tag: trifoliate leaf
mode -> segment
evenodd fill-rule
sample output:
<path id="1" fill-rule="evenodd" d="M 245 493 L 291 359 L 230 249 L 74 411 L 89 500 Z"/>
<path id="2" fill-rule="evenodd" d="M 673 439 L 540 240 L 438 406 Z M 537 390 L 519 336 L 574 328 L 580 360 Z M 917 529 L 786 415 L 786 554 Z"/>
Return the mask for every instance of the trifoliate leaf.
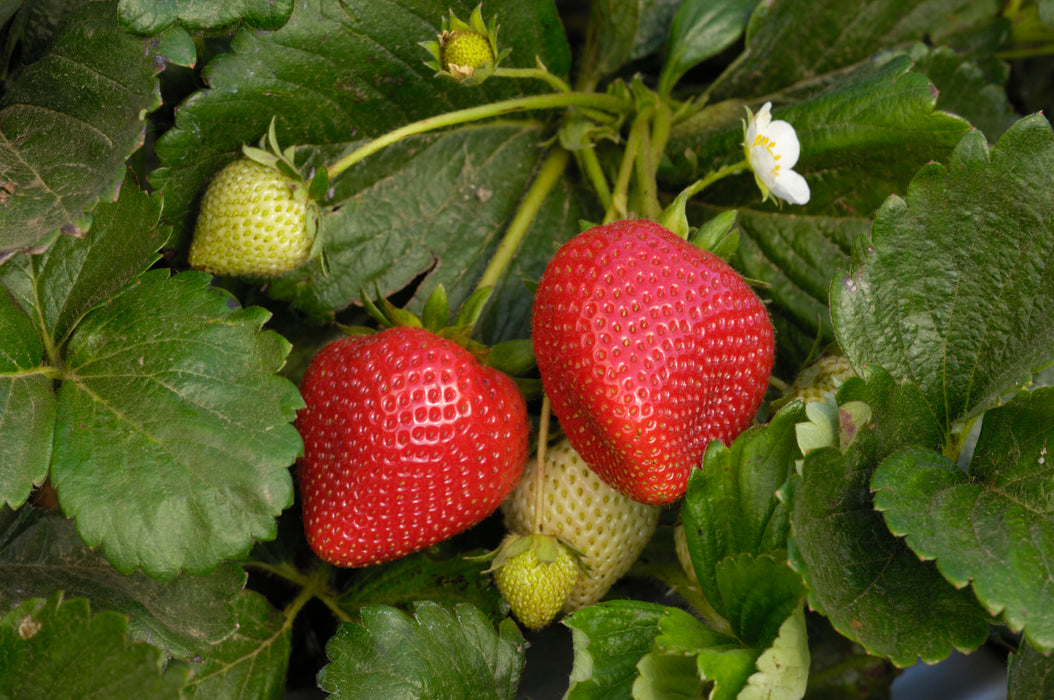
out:
<path id="1" fill-rule="evenodd" d="M 163 657 L 156 648 L 141 642 L 129 642 L 126 637 L 126 619 L 118 613 L 104 612 L 92 617 L 88 602 L 83 599 L 64 601 L 60 593 L 46 600 L 31 599 L 0 618 L 0 693 L 11 698 L 71 698 L 104 697 L 116 700 L 145 698 L 177 698 L 187 674 L 185 668 L 174 665 L 163 672 Z"/>
<path id="2" fill-rule="evenodd" d="M 1054 388 L 1019 394 L 1012 402 L 986 413 L 968 474 L 946 458 L 930 450 L 908 448 L 885 460 L 872 478 L 876 508 L 883 511 L 891 532 L 906 537 L 909 545 L 923 559 L 934 559 L 943 576 L 959 588 L 971 584 L 974 592 L 991 614 L 1000 614 L 1011 629 L 1022 630 L 1032 645 L 1044 653 L 1054 650 L 1054 600 L 1049 593 L 1054 586 L 1054 508 L 1049 497 L 1054 480 Z"/>
<path id="3" fill-rule="evenodd" d="M 118 17 L 123 30 L 140 34 L 158 34 L 178 23 L 182 27 L 192 32 L 216 31 L 226 29 L 239 22 L 244 22 L 247 26 L 263 30 L 277 30 L 287 21 L 294 5 L 293 0 L 242 0 L 238 2 L 216 2 L 212 0 L 167 0 L 159 2 L 155 0 L 119 0 Z"/>
<path id="4" fill-rule="evenodd" d="M 127 572 L 139 567 L 153 577 L 170 578 L 183 569 L 196 573 L 207 573 L 224 559 L 246 553 L 253 539 L 274 537 L 276 516 L 293 500 L 289 467 L 301 450 L 300 438 L 291 424 L 302 401 L 292 383 L 276 376 L 290 347 L 277 333 L 259 331 L 269 314 L 261 308 L 242 309 L 230 295 L 209 287 L 209 275 L 193 272 L 170 277 L 160 269 L 142 275 L 133 285 L 87 315 L 77 326 L 65 351 L 65 380 L 60 387 L 52 475 L 63 511 L 76 518 L 77 528 L 87 545 L 100 546 L 116 569 Z"/>
<path id="5" fill-rule="evenodd" d="M 872 408 L 872 423 L 858 434 L 845 453 L 833 447 L 812 452 L 804 460 L 802 475 L 793 475 L 779 495 L 791 510 L 790 563 L 805 579 L 810 607 L 828 617 L 838 632 L 876 654 L 888 657 L 898 666 L 912 665 L 919 657 L 930 664 L 947 656 L 953 648 L 970 651 L 986 639 L 989 617 L 968 591 L 957 590 L 945 580 L 932 562 L 922 562 L 901 540 L 890 533 L 880 513 L 874 509 L 869 488 L 871 475 L 885 457 L 911 444 L 939 448 L 944 434 L 917 387 L 908 382 L 897 383 L 881 369 L 868 367 L 863 377 L 846 380 L 837 396 L 839 402 L 862 401 Z"/>
<path id="6" fill-rule="evenodd" d="M 183 696 L 190 698 L 221 698 L 228 700 L 280 699 L 286 696 L 286 674 L 290 658 L 291 622 L 275 611 L 263 596 L 252 591 L 244 591 L 236 605 L 238 624 L 237 632 L 202 655 L 203 660 L 188 665 L 193 675 L 183 690 Z"/>
<path id="7" fill-rule="evenodd" d="M 1054 230 L 1046 213 L 1054 209 L 1054 195 L 1047 174 L 1054 165 L 1054 132 L 1041 114 L 1017 122 L 990 151 L 982 133 L 974 131 L 963 137 L 947 166 L 933 163 L 923 168 L 912 182 L 905 199 L 891 197 L 878 213 L 871 236 L 855 248 L 853 270 L 831 286 L 831 304 L 838 340 L 855 367 L 876 363 L 898 377 L 910 378 L 923 392 L 930 410 L 947 432 L 953 422 L 979 414 L 1011 390 L 1028 382 L 1032 371 L 1054 360 L 1054 277 L 1048 273 L 1054 248 Z"/>
<path id="8" fill-rule="evenodd" d="M 1017 652 L 1009 656 L 1009 670 L 1008 696 L 1016 700 L 1044 700 L 1054 694 L 1054 656 L 1042 654 L 1025 642 Z"/>
<path id="9" fill-rule="evenodd" d="M 628 697 L 638 674 L 637 664 L 651 649 L 654 638 L 659 634 L 658 623 L 670 609 L 662 605 L 641 601 L 614 600 L 602 602 L 575 612 L 562 619 L 562 623 L 571 629 L 574 648 L 574 660 L 566 700 L 581 700 L 598 697 Z"/>
<path id="10" fill-rule="evenodd" d="M 161 195 L 148 195 L 139 189 L 132 176 L 127 174 L 117 201 L 100 204 L 96 210 L 92 229 L 83 238 L 63 237 L 42 254 L 16 256 L 0 267 L 0 279 L 12 292 L 25 309 L 38 309 L 40 320 L 49 345 L 59 347 L 65 342 L 75 325 L 88 311 L 111 297 L 161 258 L 157 251 L 168 241 L 170 229 L 160 223 Z"/>
<path id="11" fill-rule="evenodd" d="M 779 625 L 793 610 L 801 605 L 804 590 L 800 576 L 788 566 L 782 552 L 775 555 L 753 555 L 746 553 L 731 556 L 716 564 L 716 579 L 723 611 L 736 638 L 743 644 L 761 650 L 769 647 L 778 634 Z"/>
<path id="12" fill-rule="evenodd" d="M 82 7 L 67 20 L 50 45 L 49 51 L 20 74 L 0 100 L 0 250 L 0 255 L 50 243 L 61 233 L 80 236 L 91 227 L 91 211 L 99 201 L 112 197 L 125 174 L 125 159 L 142 144 L 146 114 L 161 104 L 156 75 L 164 63 L 157 62 L 147 40 L 123 33 L 113 20 L 116 1 L 82 3 Z"/>
<path id="13" fill-rule="evenodd" d="M 846 456 L 833 447 L 811 453 L 806 457 L 802 476 L 792 476 L 785 493 L 793 505 L 790 561 L 805 579 L 809 592 L 809 606 L 827 616 L 840 633 L 856 641 L 873 653 L 886 656 L 899 666 L 909 666 L 919 658 L 931 664 L 944 658 L 955 649 L 970 651 L 982 643 L 988 634 L 987 618 L 967 591 L 958 591 L 945 581 L 932 563 L 921 562 L 909 548 L 887 530 L 881 515 L 872 508 L 868 485 L 870 470 L 855 447 Z"/>
<path id="14" fill-rule="evenodd" d="M 0 612 L 5 612 L 29 598 L 48 596 L 61 589 L 68 598 L 85 597 L 96 611 L 109 610 L 124 614 L 128 619 L 128 635 L 130 639 L 150 642 L 172 657 L 181 658 L 208 654 L 212 646 L 231 635 L 238 625 L 232 606 L 245 583 L 245 571 L 235 564 L 225 564 L 208 576 L 198 577 L 184 574 L 168 582 L 158 582 L 140 573 L 125 575 L 116 571 L 99 552 L 88 549 L 78 537 L 72 522 L 56 511 L 46 512 L 24 507 L 15 523 L 0 534 L 0 577 L 8 584 L 0 589 Z"/>
<path id="15" fill-rule="evenodd" d="M 523 638 L 515 624 L 507 617 L 496 632 L 488 617 L 471 605 L 459 605 L 450 610 L 431 602 L 420 602 L 414 608 L 412 616 L 390 606 L 371 606 L 361 609 L 362 624 L 344 623 L 329 641 L 326 649 L 330 662 L 319 674 L 319 686 L 335 698 L 477 698 L 481 699 L 514 698 L 523 663 Z"/>
<path id="16" fill-rule="evenodd" d="M 768 426 L 750 429 L 739 436 L 730 449 L 715 440 L 710 443 L 705 454 L 703 469 L 692 469 L 682 511 L 689 550 L 703 593 L 720 615 L 728 616 L 718 581 L 718 564 L 728 557 L 740 554 L 763 554 L 785 550 L 789 525 L 788 512 L 776 496 L 776 491 L 794 470 L 794 461 L 800 457 L 795 436 L 795 424 L 803 419 L 804 410 L 799 403 L 776 415 Z"/>

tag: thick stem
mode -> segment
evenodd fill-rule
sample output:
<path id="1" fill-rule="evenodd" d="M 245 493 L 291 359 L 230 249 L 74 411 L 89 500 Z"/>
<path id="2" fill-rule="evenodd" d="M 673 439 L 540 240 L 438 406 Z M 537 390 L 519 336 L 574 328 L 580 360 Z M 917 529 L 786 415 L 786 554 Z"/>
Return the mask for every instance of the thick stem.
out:
<path id="1" fill-rule="evenodd" d="M 579 165 L 590 181 L 605 211 L 611 207 L 612 197 L 610 187 L 596 154 L 595 147 L 575 151 Z"/>
<path id="2" fill-rule="evenodd" d="M 540 416 L 538 442 L 536 452 L 536 469 L 534 485 L 534 504 L 532 530 L 532 534 L 541 534 L 542 514 L 544 504 L 545 454 L 547 445 L 551 408 L 550 400 L 547 395 L 543 395 L 543 399 Z"/>
<path id="3" fill-rule="evenodd" d="M 516 98 L 442 114 L 406 125 L 370 141 L 328 167 L 329 179 L 333 179 L 353 165 L 388 146 L 408 137 L 447 127 L 518 112 L 579 106 L 593 108 L 617 113 L 624 110 L 625 106 L 621 100 L 612 96 L 590 93 L 559 93 Z"/>
<path id="4" fill-rule="evenodd" d="M 628 213 L 628 196 L 630 180 L 633 172 L 644 131 L 648 126 L 653 109 L 646 108 L 638 113 L 631 127 L 627 140 L 623 158 L 612 195 L 612 204 L 607 210 L 603 223 L 609 223 L 617 219 L 624 218 Z"/>
<path id="5" fill-rule="evenodd" d="M 557 146 L 551 151 L 525 196 L 488 266 L 477 284 L 477 289 L 496 285 L 510 262 L 546 197 L 559 180 L 569 160 L 569 154 L 564 148 Z"/>

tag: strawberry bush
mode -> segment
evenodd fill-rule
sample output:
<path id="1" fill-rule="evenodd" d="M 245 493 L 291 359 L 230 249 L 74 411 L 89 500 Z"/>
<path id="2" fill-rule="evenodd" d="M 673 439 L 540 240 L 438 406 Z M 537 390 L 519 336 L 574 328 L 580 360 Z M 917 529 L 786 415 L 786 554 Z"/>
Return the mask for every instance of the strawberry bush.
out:
<path id="1" fill-rule="evenodd" d="M 1008 690 L 1016 700 L 1052 696 L 1054 637 L 1054 179 L 1054 132 L 1042 111 L 1054 37 L 1054 9 L 1048 0 L 635 0 L 468 2 L 364 0 L 185 0 L 30 0 L 0 3 L 3 80 L 0 109 L 0 697 L 281 697 L 288 691 L 348 698 L 511 698 L 533 693 L 528 678 L 562 673 L 547 686 L 570 698 L 845 698 L 886 696 L 900 669 L 986 648 L 1008 656 Z M 638 242 L 594 255 L 567 243 L 589 228 L 593 237 L 615 229 Z M 556 671 L 533 653 L 556 640 L 568 657 Z"/>

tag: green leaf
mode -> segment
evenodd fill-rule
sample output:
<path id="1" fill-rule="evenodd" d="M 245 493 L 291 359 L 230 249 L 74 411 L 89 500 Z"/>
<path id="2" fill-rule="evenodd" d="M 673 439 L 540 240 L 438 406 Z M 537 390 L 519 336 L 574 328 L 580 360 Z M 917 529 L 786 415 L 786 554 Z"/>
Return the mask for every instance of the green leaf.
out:
<path id="1" fill-rule="evenodd" d="M 157 649 L 145 643 L 127 641 L 125 617 L 113 612 L 103 612 L 92 618 L 86 599 L 63 601 L 60 593 L 46 600 L 33 599 L 15 608 L 0 620 L 0 691 L 5 697 L 34 698 L 70 698 L 103 697 L 118 700 L 124 698 L 176 698 L 186 677 L 185 668 L 174 665 L 163 671 L 163 657 Z"/>
<path id="2" fill-rule="evenodd" d="M 599 0 L 590 4 L 591 13 L 583 59 L 584 65 L 582 70 L 594 83 L 618 70 L 623 64 L 654 49 L 657 37 L 665 38 L 668 29 L 661 20 L 673 17 L 671 3 L 661 0 Z"/>
<path id="3" fill-rule="evenodd" d="M 676 82 L 689 70 L 706 59 L 716 55 L 736 41 L 743 32 L 758 0 L 687 0 L 680 7 L 674 19 L 670 32 L 665 63 L 660 77 L 658 90 L 661 96 L 669 94 Z"/>
<path id="4" fill-rule="evenodd" d="M 143 143 L 146 114 L 161 104 L 156 76 L 159 68 L 146 41 L 123 33 L 113 20 L 115 2 L 88 2 L 64 24 L 44 57 L 26 68 L 0 100 L 0 191 L 3 201 L 0 211 L 0 260 L 8 252 L 49 244 L 60 232 L 80 236 L 91 226 L 90 212 L 99 201 L 112 197 L 125 174 L 125 159 Z"/>
<path id="5" fill-rule="evenodd" d="M 339 607 L 355 617 L 363 606 L 382 605 L 404 607 L 415 601 L 429 600 L 448 607 L 466 603 L 477 607 L 495 620 L 508 613 L 500 594 L 491 583 L 491 577 L 482 575 L 491 563 L 459 556 L 452 548 L 440 545 L 446 556 L 438 556 L 429 551 L 418 553 L 360 571 L 351 581 L 349 588 L 343 591 L 338 600 Z"/>
<path id="6" fill-rule="evenodd" d="M 286 675 L 290 657 L 291 635 L 291 622 L 274 610 L 264 597 L 254 591 L 244 591 L 236 604 L 238 631 L 203 655 L 203 662 L 189 665 L 193 676 L 182 692 L 185 697 L 218 698 L 233 700 L 280 699 L 286 696 Z"/>
<path id="7" fill-rule="evenodd" d="M 775 642 L 754 662 L 758 671 L 749 677 L 743 690 L 736 696 L 737 700 L 800 700 L 806 693 L 811 657 L 803 606 L 799 605 L 780 626 Z"/>
<path id="8" fill-rule="evenodd" d="M 746 679 L 754 670 L 754 661 L 759 652 L 744 647 L 734 639 L 710 630 L 688 613 L 676 608 L 668 608 L 664 616 L 658 623 L 660 634 L 655 640 L 653 650 L 639 664 L 642 676 L 634 686 L 634 694 L 659 684 L 659 680 L 649 676 L 654 672 L 667 673 L 677 671 L 682 664 L 678 663 L 677 658 L 695 659 L 696 680 L 706 680 L 713 684 L 708 697 L 715 699 L 722 698 L 734 698 Z M 686 684 L 681 692 L 692 689 L 691 685 Z"/>
<path id="9" fill-rule="evenodd" d="M 911 44 L 925 36 L 934 45 L 945 43 L 953 33 L 972 27 L 984 26 L 997 20 L 1002 8 L 999 0 L 880 0 L 848 6 L 841 0 L 787 0 L 759 3 L 748 29 L 746 49 L 713 85 L 711 97 L 718 100 L 730 97 L 760 97 L 865 60 L 880 50 Z"/>
<path id="10" fill-rule="evenodd" d="M 27 508 L 20 510 L 17 522 L 0 534 L 0 576 L 7 584 L 0 592 L 0 611 L 7 611 L 29 598 L 48 596 L 61 589 L 67 597 L 85 597 L 95 610 L 114 610 L 127 616 L 129 638 L 149 642 L 171 656 L 179 659 L 208 654 L 212 646 L 233 633 L 238 624 L 231 606 L 245 583 L 245 573 L 238 565 L 226 564 L 205 578 L 183 574 L 168 582 L 158 582 L 140 573 L 125 576 L 112 568 L 101 554 L 84 546 L 77 535 L 72 522 L 56 511 L 47 512 Z"/>
<path id="11" fill-rule="evenodd" d="M 749 429 L 737 438 L 730 449 L 715 440 L 707 448 L 702 469 L 692 470 L 682 510 L 685 532 L 694 567 L 704 594 L 718 613 L 726 617 L 728 611 L 718 583 L 718 564 L 728 557 L 744 553 L 755 555 L 785 550 L 789 524 L 788 512 L 776 496 L 776 491 L 794 471 L 794 461 L 800 457 L 795 434 L 795 425 L 805 418 L 801 404 L 794 404 L 775 416 L 768 426 Z"/>
<path id="12" fill-rule="evenodd" d="M 274 375 L 281 367 L 290 345 L 276 333 L 259 331 L 269 314 L 258 306 L 245 309 L 224 292 L 209 287 L 209 275 L 186 272 L 170 278 L 165 270 L 147 272 L 132 286 L 86 316 L 70 339 L 65 358 L 68 378 L 60 388 L 52 477 L 64 511 L 76 518 L 78 531 L 89 546 L 100 545 L 115 568 L 127 572 L 139 566 L 150 576 L 169 579 L 181 569 L 204 574 L 225 559 L 246 553 L 253 539 L 274 537 L 274 518 L 293 501 L 289 466 L 302 450 L 301 440 L 291 424 L 302 401 L 292 383 Z"/>
<path id="13" fill-rule="evenodd" d="M 319 673 L 319 686 L 335 698 L 386 697 L 409 698 L 514 698 L 523 662 L 523 637 L 508 617 L 501 623 L 497 634 L 487 616 L 470 605 L 456 605 L 452 611 L 428 601 L 415 605 L 413 617 L 389 606 L 370 606 L 362 610 L 362 624 L 344 623 L 326 645 L 330 663 Z"/>
<path id="14" fill-rule="evenodd" d="M 160 224 L 161 196 L 143 193 L 128 173 L 116 201 L 100 204 L 95 213 L 93 227 L 83 238 L 63 237 L 42 254 L 16 256 L 0 268 L 0 278 L 26 309 L 36 308 L 43 333 L 51 346 L 61 346 L 76 325 L 87 312 L 106 301 L 161 258 L 157 251 L 168 241 L 170 229 Z"/>
<path id="15" fill-rule="evenodd" d="M 1005 76 L 997 83 L 977 62 L 963 58 L 947 47 L 930 48 L 920 44 L 912 48 L 911 53 L 915 65 L 913 70 L 930 78 L 939 91 L 937 108 L 963 117 L 984 133 L 990 142 L 997 140 L 1018 118 L 1013 112 L 1005 86 Z"/>
<path id="16" fill-rule="evenodd" d="M 324 147 L 377 136 L 408 123 L 448 111 L 545 90 L 545 84 L 536 80 L 491 80 L 469 90 L 452 81 L 438 79 L 424 63 L 429 54 L 416 43 L 436 38 L 448 9 L 466 17 L 477 3 L 473 0 L 415 2 L 412 7 L 396 0 L 312 0 L 296 5 L 288 21 L 278 32 L 260 32 L 242 28 L 232 39 L 232 52 L 212 61 L 207 70 L 208 89 L 194 93 L 180 106 L 175 127 L 161 137 L 156 149 L 163 166 L 151 174 L 151 183 L 165 191 L 166 216 L 176 227 L 176 244 L 187 243 L 190 230 L 185 218 L 211 175 L 240 154 L 241 145 L 256 143 L 275 114 L 280 143 Z M 571 54 L 552 0 L 530 0 L 501 5 L 501 45 L 513 49 L 505 64 L 510 67 L 536 67 L 536 54 L 553 74 L 566 75 Z"/>
<path id="17" fill-rule="evenodd" d="M 223 30 L 243 21 L 250 27 L 263 30 L 277 30 L 287 21 L 294 5 L 293 0 L 240 0 L 236 2 L 216 2 L 208 0 L 119 0 L 118 17 L 121 27 L 127 31 L 140 34 L 159 34 L 177 23 L 188 31 L 199 32 Z"/>
<path id="18" fill-rule="evenodd" d="M 716 564 L 716 580 L 724 612 L 733 632 L 742 645 L 762 650 L 770 647 L 778 634 L 781 623 L 801 604 L 804 590 L 800 576 L 788 566 L 783 556 L 758 555 L 744 553 L 728 557 Z"/>
<path id="19" fill-rule="evenodd" d="M 1043 700 L 1050 697 L 1054 691 L 1054 657 L 1043 655 L 1028 644 L 1024 642 L 1018 652 L 1009 657 L 1009 673 L 1008 696 L 1016 700 Z"/>
<path id="20" fill-rule="evenodd" d="M 637 664 L 651 650 L 653 641 L 659 633 L 658 623 L 670 609 L 659 604 L 628 600 L 611 600 L 576 611 L 563 619 L 561 623 L 571 629 L 574 648 L 574 662 L 570 678 L 570 688 L 565 696 L 565 700 L 580 700 L 603 697 L 628 697 L 638 672 Z"/>
<path id="21" fill-rule="evenodd" d="M 958 591 L 945 581 L 932 563 L 921 562 L 907 546 L 888 531 L 880 513 L 872 508 L 868 484 L 871 470 L 854 443 L 847 456 L 832 448 L 811 452 L 805 459 L 804 476 L 792 476 L 786 491 L 792 510 L 791 564 L 803 575 L 809 591 L 809 606 L 828 617 L 839 632 L 862 645 L 872 653 L 888 657 L 898 666 L 909 666 L 919 658 L 928 663 L 939 661 L 956 649 L 969 652 L 985 640 L 988 629 L 986 617 L 967 591 Z"/>
<path id="22" fill-rule="evenodd" d="M 539 146 L 549 133 L 533 125 L 503 124 L 464 127 L 444 134 L 412 139 L 386 149 L 338 187 L 335 199 L 341 207 L 322 218 L 329 275 L 310 265 L 271 284 L 270 293 L 316 316 L 327 317 L 358 300 L 360 288 L 378 285 L 386 296 L 427 273 L 408 308 L 417 311 L 438 283 L 445 285 L 451 307 L 457 308 L 473 291 L 533 175 L 534 167 L 545 154 Z M 535 249 L 574 235 L 579 207 L 567 203 L 571 193 L 563 183 L 547 199 L 547 208 L 558 207 L 563 212 L 555 227 L 551 213 L 534 222 L 523 246 Z M 521 253 L 517 258 L 528 258 L 506 273 L 501 286 L 510 286 L 500 301 L 492 301 L 488 315 L 508 312 L 514 296 L 516 317 L 502 319 L 508 325 L 515 319 L 519 337 L 527 336 L 530 298 L 519 279 L 525 268 L 534 271 L 548 259 Z"/>
<path id="23" fill-rule="evenodd" d="M 17 508 L 27 499 L 34 485 L 43 484 L 50 462 L 56 404 L 51 379 L 41 373 L 44 348 L 33 321 L 4 288 L 0 285 L 0 505 L 5 503 Z"/>
<path id="24" fill-rule="evenodd" d="M 974 593 L 991 614 L 1000 614 L 1012 629 L 1022 630 L 1033 646 L 1046 653 L 1054 649 L 1054 601 L 1050 594 L 1054 581 L 1054 510 L 1049 497 L 1049 485 L 1054 482 L 1054 456 L 1047 462 L 1047 452 L 1054 436 L 1054 387 L 1019 394 L 1013 401 L 986 414 L 968 474 L 939 454 L 923 449 L 906 449 L 885 460 L 872 477 L 876 508 L 883 512 L 891 532 L 906 537 L 909 545 L 923 559 L 934 559 L 945 578 L 959 588 L 972 583 Z"/>
<path id="25" fill-rule="evenodd" d="M 953 422 L 979 414 L 1011 390 L 1028 382 L 1032 371 L 1054 361 L 1054 278 L 1047 268 L 1054 246 L 1054 232 L 1046 213 L 1054 209 L 1054 194 L 1044 173 L 1054 166 L 1054 132 L 1041 114 L 1018 121 L 990 151 L 981 132 L 969 132 L 958 145 L 948 166 L 933 163 L 923 168 L 909 186 L 907 198 L 891 197 L 878 213 L 870 239 L 861 240 L 854 251 L 854 269 L 831 287 L 831 303 L 838 340 L 855 367 L 879 364 L 898 377 L 908 377 L 922 389 L 930 410 L 947 432 Z"/>

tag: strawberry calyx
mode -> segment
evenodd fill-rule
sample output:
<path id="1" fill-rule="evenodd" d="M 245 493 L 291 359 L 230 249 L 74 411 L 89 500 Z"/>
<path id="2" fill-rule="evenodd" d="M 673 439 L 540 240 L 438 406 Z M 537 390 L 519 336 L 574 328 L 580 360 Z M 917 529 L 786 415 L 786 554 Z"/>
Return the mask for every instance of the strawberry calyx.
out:
<path id="1" fill-rule="evenodd" d="M 419 42 L 432 55 L 433 60 L 424 63 L 439 74 L 467 85 L 477 85 L 492 75 L 500 62 L 510 53 L 511 49 L 498 50 L 496 15 L 489 23 L 484 23 L 482 16 L 482 3 L 473 10 L 468 23 L 460 19 L 451 10 L 449 18 L 443 18 L 440 32 L 435 41 Z"/>
<path id="2" fill-rule="evenodd" d="M 470 352 L 480 363 L 511 376 L 526 395 L 536 390 L 535 381 L 518 377 L 532 370 L 535 365 L 532 341 L 528 339 L 503 341 L 492 346 L 485 345 L 471 337 L 474 327 L 494 289 L 489 286 L 478 288 L 463 302 L 452 319 L 448 296 L 444 286 L 440 283 L 433 291 L 425 302 L 420 316 L 394 305 L 377 292 L 377 302 L 371 300 L 364 289 L 361 290 L 361 300 L 366 311 L 382 328 L 409 327 L 421 328 L 450 341 Z M 345 332 L 352 335 L 373 334 L 375 329 L 359 326 L 344 327 Z"/>

